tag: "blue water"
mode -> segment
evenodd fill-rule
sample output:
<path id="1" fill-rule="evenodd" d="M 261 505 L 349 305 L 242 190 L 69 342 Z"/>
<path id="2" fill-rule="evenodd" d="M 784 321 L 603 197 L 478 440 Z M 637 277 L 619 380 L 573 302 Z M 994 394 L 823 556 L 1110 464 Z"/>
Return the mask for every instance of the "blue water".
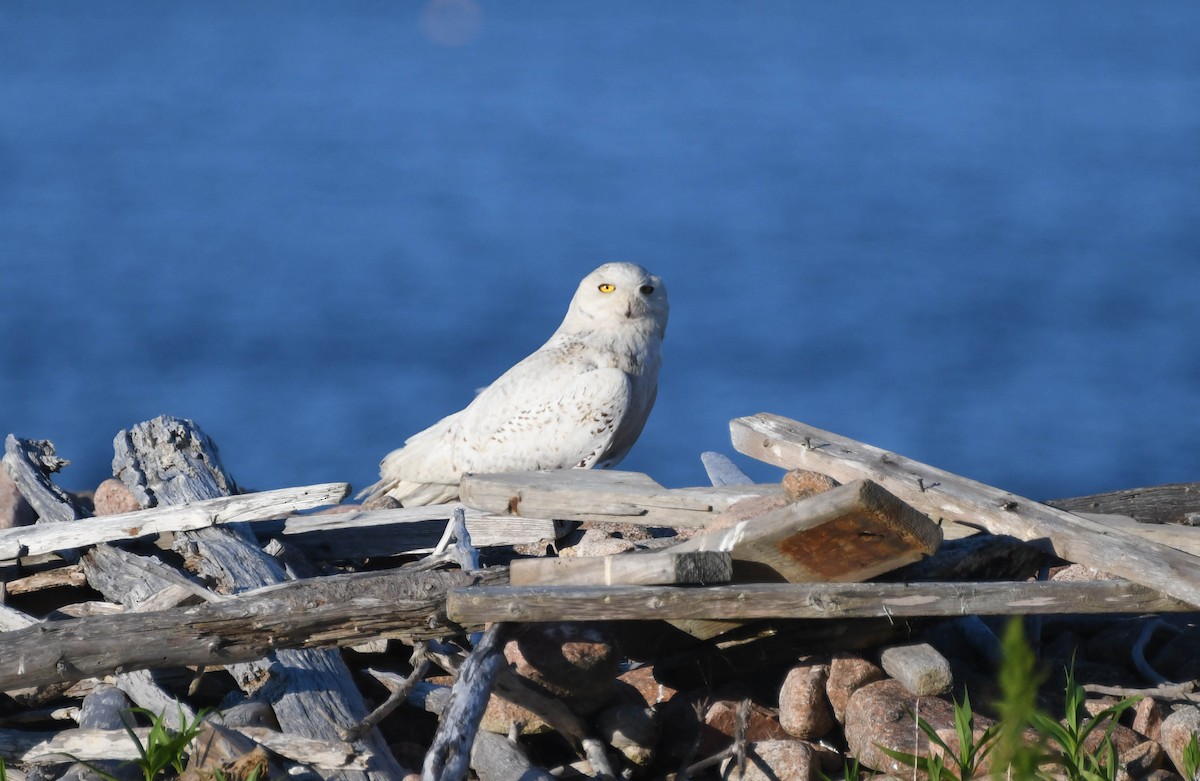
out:
<path id="1" fill-rule="evenodd" d="M 72 464 L 60 479 L 68 488 L 92 487 L 108 474 L 113 434 L 163 412 L 193 418 L 215 439 L 237 480 L 257 489 L 335 480 L 367 484 L 384 452 L 448 412 L 542 342 L 558 323 L 579 277 L 605 260 L 634 259 L 664 277 L 673 301 L 659 399 L 643 437 L 623 464 L 673 486 L 702 484 L 701 450 L 729 450 L 727 420 L 759 411 L 777 412 L 1036 498 L 1200 478 L 1200 5 L 1193 2 L 853 3 L 595 3 L 439 2 L 118 3 L 3 1 L 0 24 L 0 432 L 53 440 Z M 739 459 L 758 480 L 779 472 Z"/>

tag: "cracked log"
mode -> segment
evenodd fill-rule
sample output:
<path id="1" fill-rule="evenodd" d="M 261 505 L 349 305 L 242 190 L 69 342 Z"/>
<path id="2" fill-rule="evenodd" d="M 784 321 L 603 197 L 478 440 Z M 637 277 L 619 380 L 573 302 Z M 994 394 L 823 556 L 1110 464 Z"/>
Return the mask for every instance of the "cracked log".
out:
<path id="1" fill-rule="evenodd" d="M 448 588 L 501 581 L 507 574 L 498 567 L 485 573 L 392 571 L 349 574 L 295 581 L 185 608 L 46 622 L 0 634 L 0 691 L 81 679 L 119 671 L 187 665 L 223 665 L 260 659 L 279 649 L 350 645 L 378 637 L 426 639 L 461 633 L 465 628 L 448 622 L 443 611 Z"/>

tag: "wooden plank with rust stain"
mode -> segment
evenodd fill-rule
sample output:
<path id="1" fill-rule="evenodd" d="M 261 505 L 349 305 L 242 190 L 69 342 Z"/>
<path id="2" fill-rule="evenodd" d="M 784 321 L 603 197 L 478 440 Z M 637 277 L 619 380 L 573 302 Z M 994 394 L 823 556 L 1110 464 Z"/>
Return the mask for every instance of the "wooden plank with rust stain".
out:
<path id="1" fill-rule="evenodd" d="M 724 528 L 705 533 L 672 547 L 671 551 L 708 550 L 730 551 L 734 560 L 735 580 L 762 582 L 862 581 L 918 560 L 936 551 L 941 541 L 941 530 L 934 522 L 871 481 L 855 481 Z"/>
<path id="2" fill-rule="evenodd" d="M 1177 599 L 1200 606 L 1200 558 L 1168 546 L 1029 499 L 797 421 L 764 413 L 731 421 L 731 435 L 736 450 L 784 468 L 801 468 L 822 472 L 840 480 L 870 478 L 932 517 L 964 521 L 982 527 L 995 534 L 1006 534 L 1031 542 L 1066 560 L 1096 568 L 1158 590 Z"/>
<path id="3" fill-rule="evenodd" d="M 917 561 L 937 550 L 942 538 L 938 525 L 873 482 L 855 481 L 696 537 L 672 547 L 672 551 L 709 550 L 729 551 L 734 559 L 734 582 L 859 582 Z M 727 621 L 686 620 L 675 623 L 676 627 L 705 640 L 738 627 L 740 623 Z"/>

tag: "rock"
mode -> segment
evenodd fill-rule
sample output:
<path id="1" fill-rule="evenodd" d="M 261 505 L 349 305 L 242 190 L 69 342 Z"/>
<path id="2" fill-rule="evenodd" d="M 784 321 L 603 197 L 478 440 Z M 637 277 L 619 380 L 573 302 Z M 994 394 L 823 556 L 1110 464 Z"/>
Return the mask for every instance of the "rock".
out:
<path id="1" fill-rule="evenodd" d="M 136 511 L 142 509 L 138 501 L 121 480 L 114 478 L 110 478 L 105 480 L 99 485 L 94 494 L 94 515 L 99 516 L 104 516 Z"/>
<path id="2" fill-rule="evenodd" d="M 1186 705 L 1177 709 L 1162 721 L 1160 729 L 1160 744 L 1180 775 L 1184 773 L 1183 755 L 1191 740 L 1200 734 L 1200 708 L 1192 705 Z"/>
<path id="3" fill-rule="evenodd" d="M 655 674 L 656 668 L 652 665 L 646 665 L 619 675 L 618 681 L 633 687 L 641 697 L 648 708 L 667 702 L 677 693 L 675 689 L 658 681 Z"/>
<path id="4" fill-rule="evenodd" d="M 514 665 L 514 671 L 551 695 L 561 699 L 580 715 L 589 715 L 605 704 L 611 695 L 621 659 L 615 643 L 612 628 L 601 622 L 562 622 L 550 624 L 532 624 L 524 626 L 516 637 L 507 643 L 504 650 L 505 658 Z"/>
<path id="5" fill-rule="evenodd" d="M 927 642 L 889 647 L 881 653 L 881 663 L 885 672 L 902 683 L 913 694 L 923 696 L 932 696 L 948 693 L 953 682 L 950 663 Z"/>
<path id="6" fill-rule="evenodd" d="M 839 486 L 839 482 L 824 474 L 802 469 L 793 469 L 786 473 L 781 482 L 784 495 L 789 502 L 796 502 Z"/>
<path id="7" fill-rule="evenodd" d="M 590 556 L 603 556 L 614 555 L 633 550 L 637 547 L 633 542 L 613 535 L 605 531 L 597 529 L 587 529 L 577 541 L 567 546 L 560 546 L 559 555 L 563 557 Z"/>
<path id="8" fill-rule="evenodd" d="M 1165 754 L 1161 746 L 1156 741 L 1148 740 L 1140 743 L 1127 751 L 1119 752 L 1118 760 L 1121 767 L 1131 778 L 1140 778 L 1163 767 Z"/>
<path id="9" fill-rule="evenodd" d="M 737 729 L 738 711 L 743 701 L 723 699 L 712 702 L 705 714 L 701 740 L 698 752 L 698 756 L 707 756 L 726 748 L 734 741 Z M 788 741 L 791 737 L 780 724 L 775 710 L 750 702 L 747 713 L 745 738 L 748 742 L 782 740 Z"/>
<path id="10" fill-rule="evenodd" d="M 1151 697 L 1144 697 L 1134 707 L 1134 719 L 1131 727 L 1140 734 L 1154 741 L 1159 741 L 1161 736 L 1161 724 L 1167 713 L 1166 709 L 1161 702 Z"/>
<path id="11" fill-rule="evenodd" d="M 11 528 L 33 524 L 36 520 L 36 514 L 33 509 L 20 493 L 5 469 L 0 468 L 0 529 Z"/>
<path id="12" fill-rule="evenodd" d="M 643 706 L 638 702 L 624 701 L 607 707 L 598 713 L 595 719 L 596 728 L 601 738 L 624 755 L 632 764 L 643 768 L 649 766 L 654 758 L 659 735 L 659 726 L 652 710 Z"/>
<path id="13" fill-rule="evenodd" d="M 401 502 L 395 498 L 386 494 L 368 499 L 362 503 L 361 510 L 379 510 L 396 509 L 402 506 Z"/>
<path id="14" fill-rule="evenodd" d="M 817 740 L 828 734 L 836 723 L 826 690 L 830 669 L 828 664 L 804 664 L 793 667 L 788 673 L 779 693 L 779 718 L 781 726 L 792 736 L 808 740 Z"/>
<path id="15" fill-rule="evenodd" d="M 1073 564 L 1053 571 L 1049 580 L 1057 581 L 1080 582 L 1104 580 L 1110 580 L 1114 579 L 1111 574 L 1080 564 Z"/>
<path id="16" fill-rule="evenodd" d="M 501 735 L 507 735 L 515 729 L 521 735 L 539 734 L 550 731 L 549 725 L 531 711 L 492 693 L 485 709 L 480 725 L 481 730 Z"/>
<path id="17" fill-rule="evenodd" d="M 886 678 L 886 674 L 879 666 L 856 655 L 848 653 L 837 653 L 832 656 L 826 690 L 827 695 L 835 717 L 838 722 L 844 722 L 846 706 L 852 694 L 862 686 Z"/>
<path id="18" fill-rule="evenodd" d="M 863 766 L 880 772 L 911 777 L 912 769 L 885 754 L 880 746 L 924 757 L 930 755 L 929 741 L 916 725 L 914 714 L 926 721 L 936 730 L 953 727 L 953 707 L 950 702 L 936 697 L 918 697 L 912 694 L 898 681 L 889 679 L 868 684 L 859 688 L 851 695 L 845 711 L 845 736 L 850 755 L 857 758 Z"/>
<path id="19" fill-rule="evenodd" d="M 748 743 L 746 747 L 746 761 L 743 769 L 739 770 L 737 756 L 730 757 L 723 761 L 721 767 L 721 778 L 740 781 L 815 781 L 820 778 L 822 769 L 829 769 L 830 754 L 836 763 L 835 753 L 798 740 L 765 740 Z"/>

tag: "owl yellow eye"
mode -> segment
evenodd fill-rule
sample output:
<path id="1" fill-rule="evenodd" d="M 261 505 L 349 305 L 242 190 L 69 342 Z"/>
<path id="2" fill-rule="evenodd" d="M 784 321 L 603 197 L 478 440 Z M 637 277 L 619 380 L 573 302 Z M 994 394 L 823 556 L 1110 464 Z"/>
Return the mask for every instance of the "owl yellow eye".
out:
<path id="1" fill-rule="evenodd" d="M 608 283 L 603 283 L 598 286 L 599 291 L 603 293 L 612 293 L 615 289 L 615 285 Z"/>
<path id="2" fill-rule="evenodd" d="M 640 287 L 640 292 L 645 295 L 651 295 L 654 291 L 654 287 L 650 285 L 644 285 Z"/>

